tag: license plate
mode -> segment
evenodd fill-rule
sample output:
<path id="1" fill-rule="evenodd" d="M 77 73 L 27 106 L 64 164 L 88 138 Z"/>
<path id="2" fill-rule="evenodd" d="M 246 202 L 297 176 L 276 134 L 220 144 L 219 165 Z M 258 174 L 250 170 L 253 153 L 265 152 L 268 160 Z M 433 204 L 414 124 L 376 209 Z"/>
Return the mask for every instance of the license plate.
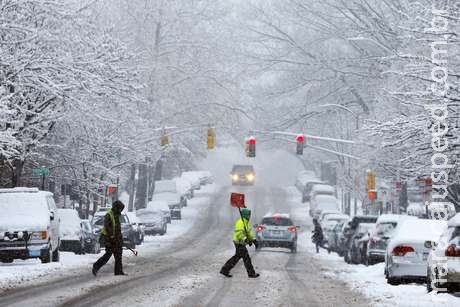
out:
<path id="1" fill-rule="evenodd" d="M 426 261 L 428 257 L 429 253 L 423 253 L 422 259 L 424 260 L 422 261 Z"/>
<path id="2" fill-rule="evenodd" d="M 281 236 L 281 234 L 282 236 L 281 231 L 275 230 L 270 232 L 272 233 L 271 234 L 274 236 Z"/>
<path id="3" fill-rule="evenodd" d="M 32 257 L 39 257 L 40 255 L 40 250 L 29 250 L 29 256 Z"/>

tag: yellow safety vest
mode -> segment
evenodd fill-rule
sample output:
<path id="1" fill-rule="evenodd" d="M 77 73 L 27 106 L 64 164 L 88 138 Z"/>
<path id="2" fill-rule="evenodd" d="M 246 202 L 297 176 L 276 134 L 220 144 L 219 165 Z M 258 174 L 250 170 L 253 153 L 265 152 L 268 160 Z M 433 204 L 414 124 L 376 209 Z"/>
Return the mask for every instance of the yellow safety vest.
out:
<path id="1" fill-rule="evenodd" d="M 247 241 L 254 241 L 255 239 L 254 235 L 249 225 L 249 221 L 244 218 L 241 218 L 236 221 L 234 229 L 233 239 L 234 243 L 239 244 L 246 244 Z"/>
<path id="2" fill-rule="evenodd" d="M 110 218 L 112 223 L 112 235 L 116 234 L 115 233 L 115 217 L 113 213 L 112 209 L 109 209 L 106 215 L 107 216 L 108 214 Z M 101 234 L 105 236 L 107 236 L 108 232 L 104 225 L 101 231 Z"/>

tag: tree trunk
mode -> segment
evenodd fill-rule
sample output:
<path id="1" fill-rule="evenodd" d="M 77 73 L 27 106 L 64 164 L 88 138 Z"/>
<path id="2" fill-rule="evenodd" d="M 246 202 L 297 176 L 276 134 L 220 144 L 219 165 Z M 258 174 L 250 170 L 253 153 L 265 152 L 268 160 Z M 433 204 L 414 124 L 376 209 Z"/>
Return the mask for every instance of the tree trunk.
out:
<path id="1" fill-rule="evenodd" d="M 139 209 L 146 208 L 147 202 L 146 204 L 148 181 L 147 166 L 145 163 L 141 163 L 140 165 L 139 163 L 139 169 L 137 185 L 136 194 L 135 205 L 136 209 Z"/>
<path id="2" fill-rule="evenodd" d="M 129 184 L 130 188 L 129 192 L 129 196 L 128 211 L 131 212 L 134 210 L 134 202 L 135 192 L 135 188 L 136 180 L 135 182 L 136 168 L 136 164 L 133 163 L 131 167 L 131 170 Z"/>
<path id="3" fill-rule="evenodd" d="M 19 186 L 21 183 L 21 178 L 23 170 L 24 165 L 24 161 L 19 159 L 15 159 L 13 162 L 14 169 L 12 171 L 12 186 L 15 187 Z"/>

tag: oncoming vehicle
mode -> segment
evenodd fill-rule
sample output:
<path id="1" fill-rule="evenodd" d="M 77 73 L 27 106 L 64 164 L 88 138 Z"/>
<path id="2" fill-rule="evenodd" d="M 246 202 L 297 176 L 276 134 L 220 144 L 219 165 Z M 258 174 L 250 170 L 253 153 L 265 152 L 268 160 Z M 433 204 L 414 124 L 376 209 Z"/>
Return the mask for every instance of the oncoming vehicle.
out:
<path id="1" fill-rule="evenodd" d="M 84 254 L 84 237 L 83 232 L 81 226 L 81 220 L 78 215 L 78 212 L 74 209 L 58 209 L 58 213 L 60 220 L 60 236 L 61 240 L 60 245 L 60 250 L 73 252 L 76 254 Z"/>
<path id="2" fill-rule="evenodd" d="M 165 201 L 158 200 L 156 201 L 152 201 L 147 204 L 147 208 L 145 209 L 148 209 L 152 211 L 161 211 L 164 215 L 165 219 L 167 223 L 171 223 L 171 210 L 169 207 L 167 202 Z"/>
<path id="3" fill-rule="evenodd" d="M 59 262 L 59 246 L 60 242 L 59 231 L 59 218 L 52 193 L 39 190 L 35 188 L 14 188 L 12 189 L 0 189 L 0 261 L 5 262 L 12 262 L 17 259 L 39 258 L 42 263 Z"/>
<path id="4" fill-rule="evenodd" d="M 232 169 L 231 174 L 232 185 L 254 185 L 255 181 L 255 173 L 254 169 L 252 165 L 234 165 Z"/>
<path id="5" fill-rule="evenodd" d="M 277 247 L 286 248 L 290 249 L 293 253 L 297 252 L 297 231 L 299 227 L 294 225 L 294 224 L 290 218 L 289 214 L 281 214 L 277 213 L 272 215 L 266 215 L 262 220 L 260 224 L 253 225 L 256 231 L 256 238 L 259 242 L 259 246 L 258 249 L 265 247 Z"/>
<path id="6" fill-rule="evenodd" d="M 438 242 L 443 242 L 446 244 L 441 244 L 437 242 L 425 241 L 425 247 L 433 249 L 428 258 L 427 281 L 427 289 L 429 293 L 433 290 L 445 288 L 448 292 L 460 291 L 460 213 L 458 213 L 446 223 L 448 227 L 446 232 Z M 441 276 L 439 269 L 442 267 L 447 268 L 447 273 Z"/>
<path id="7" fill-rule="evenodd" d="M 128 218 L 133 230 L 132 234 L 133 236 L 133 240 L 136 245 L 141 245 L 144 240 L 144 227 L 139 221 L 138 217 L 137 217 L 135 212 L 127 212 Z"/>

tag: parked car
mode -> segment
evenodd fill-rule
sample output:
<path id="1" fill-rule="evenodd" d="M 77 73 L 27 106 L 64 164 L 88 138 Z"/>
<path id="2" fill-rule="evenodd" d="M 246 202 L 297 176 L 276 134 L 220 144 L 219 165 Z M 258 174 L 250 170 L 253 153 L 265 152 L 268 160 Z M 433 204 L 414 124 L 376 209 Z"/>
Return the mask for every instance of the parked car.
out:
<path id="1" fill-rule="evenodd" d="M 306 186 L 309 182 L 320 182 L 322 183 L 316 176 L 313 171 L 305 170 L 300 172 L 299 172 L 296 178 L 296 180 L 295 185 L 299 192 L 303 192 Z"/>
<path id="2" fill-rule="evenodd" d="M 58 209 L 58 213 L 60 220 L 60 251 L 68 251 L 73 252 L 76 254 L 84 254 L 84 235 L 81 226 L 81 220 L 79 217 L 78 212 L 74 209 Z"/>
<path id="3" fill-rule="evenodd" d="M 325 184 L 325 182 L 317 179 L 315 178 L 310 178 L 306 180 L 303 187 L 303 190 L 301 190 L 302 196 L 302 201 L 303 203 L 311 200 L 311 192 L 314 185 L 323 184 Z"/>
<path id="4" fill-rule="evenodd" d="M 442 235 L 438 243 L 427 240 L 425 243 L 425 247 L 433 250 L 429 255 L 427 263 L 427 288 L 428 292 L 438 289 L 446 288 L 448 292 L 460 291 L 460 213 L 458 213 L 446 223 L 448 227 L 444 235 Z M 441 276 L 439 270 L 439 268 L 447 268 L 447 273 Z"/>
<path id="5" fill-rule="evenodd" d="M 138 218 L 135 212 L 128 212 L 126 213 L 128 217 L 133 230 L 132 234 L 133 236 L 133 240 L 136 245 L 139 245 L 143 243 L 144 239 L 144 234 L 145 234 L 144 230 L 144 226 L 140 223 Z"/>
<path id="6" fill-rule="evenodd" d="M 98 236 L 96 232 L 89 220 L 84 219 L 86 220 L 81 220 L 81 228 L 83 233 L 84 251 L 85 253 L 89 253 L 98 254 L 100 251 L 99 234 Z"/>
<path id="7" fill-rule="evenodd" d="M 198 173 L 193 171 L 189 171 L 187 172 L 183 172 L 180 177 L 190 182 L 191 185 L 193 190 L 200 190 L 201 186 L 201 184 L 200 177 Z"/>
<path id="8" fill-rule="evenodd" d="M 254 185 L 256 176 L 254 169 L 252 165 L 234 165 L 230 174 L 231 175 L 232 185 Z"/>
<path id="9" fill-rule="evenodd" d="M 170 200 L 175 198 L 174 194 L 178 196 L 180 201 L 179 204 L 183 207 L 187 206 L 187 197 L 186 195 L 179 192 L 176 185 L 176 181 L 174 180 L 160 180 L 155 182 L 154 197 L 159 194 L 163 194 L 166 196 L 170 195 L 169 196 Z M 171 202 L 167 204 L 171 205 Z"/>
<path id="10" fill-rule="evenodd" d="M 364 263 L 366 254 L 367 242 L 369 239 L 369 233 L 374 229 L 375 225 L 374 223 L 360 223 L 352 235 L 350 241 L 349 246 L 347 250 L 347 254 L 344 257 L 346 262 L 356 264 Z"/>
<path id="11" fill-rule="evenodd" d="M 367 247 L 366 248 L 366 260 L 365 265 L 372 265 L 376 263 L 383 262 L 385 261 L 385 254 L 388 242 L 392 238 L 399 223 L 406 219 L 416 219 L 416 217 L 404 215 L 388 214 L 382 214 L 377 220 L 375 229 L 371 232 Z"/>
<path id="12" fill-rule="evenodd" d="M 203 185 L 212 184 L 214 182 L 214 178 L 210 172 L 208 171 L 198 171 L 199 176 L 200 180 L 200 184 Z"/>
<path id="13" fill-rule="evenodd" d="M 334 187 L 330 185 L 324 184 L 314 184 L 311 189 L 310 196 L 311 200 L 312 199 L 318 195 L 328 195 L 335 196 L 336 192 Z"/>
<path id="14" fill-rule="evenodd" d="M 134 236 L 134 232 L 128 217 L 124 212 L 120 216 L 120 220 L 121 228 L 123 239 L 123 246 L 128 247 L 134 249 L 135 247 Z M 102 228 L 103 228 L 106 212 L 96 212 L 91 222 L 96 231 L 97 234 L 100 234 Z M 101 242 L 101 247 L 103 247 L 103 242 Z"/>
<path id="15" fill-rule="evenodd" d="M 187 199 L 189 199 L 193 198 L 194 194 L 194 189 L 193 189 L 191 184 L 190 181 L 187 180 L 181 177 L 178 177 L 173 179 L 175 181 L 176 185 L 176 189 L 179 194 Z"/>
<path id="16" fill-rule="evenodd" d="M 385 257 L 385 275 L 389 284 L 396 285 L 404 282 L 413 281 L 426 282 L 427 276 L 427 260 L 429 255 L 430 249 L 424 245 L 426 241 L 432 241 L 436 242 L 440 239 L 440 234 L 443 228 L 447 227 L 447 222 L 439 220 L 416 219 L 414 220 L 404 220 L 401 225 L 397 227 L 395 235 L 388 244 Z"/>
<path id="17" fill-rule="evenodd" d="M 338 200 L 334 196 L 330 195 L 315 195 L 311 200 L 309 213 L 310 212 L 311 217 L 317 218 L 320 216 L 323 211 L 329 211 L 340 212 L 340 208 Z"/>
<path id="18" fill-rule="evenodd" d="M 349 220 L 349 216 L 347 215 L 342 214 L 338 213 L 332 213 L 324 216 L 320 223 L 322 227 L 324 236 L 326 242 L 329 242 L 329 237 L 331 237 L 334 229 L 336 225 L 340 222 Z"/>
<path id="19" fill-rule="evenodd" d="M 167 223 L 171 223 L 171 210 L 169 207 L 167 202 L 166 201 L 158 200 L 156 201 L 152 201 L 147 204 L 147 209 L 154 211 L 156 211 L 160 210 L 163 214 Z"/>
<path id="20" fill-rule="evenodd" d="M 330 252 L 331 251 L 336 252 L 340 255 L 338 256 L 343 256 L 342 250 L 341 247 L 341 241 L 342 241 L 344 237 L 343 236 L 344 228 L 347 226 L 348 222 L 347 220 L 343 220 L 338 222 L 337 222 L 330 232 L 327 234 L 328 246 L 328 251 Z"/>
<path id="21" fill-rule="evenodd" d="M 376 223 L 378 216 L 369 216 L 354 216 L 351 221 L 349 221 L 342 234 L 340 238 L 340 247 L 341 253 L 344 257 L 346 262 L 350 262 L 349 255 L 349 249 L 351 246 L 351 240 L 353 235 L 358 227 L 360 223 Z"/>
<path id="22" fill-rule="evenodd" d="M 152 199 L 152 201 L 164 201 L 166 202 L 168 206 L 170 211 L 171 219 L 181 219 L 182 200 L 179 194 L 175 192 L 169 191 L 165 191 L 157 190 L 155 189 Z"/>
<path id="23" fill-rule="evenodd" d="M 145 235 L 153 235 L 157 234 L 164 235 L 167 231 L 167 224 L 166 219 L 162 211 L 160 210 L 142 209 L 137 210 L 137 215 L 141 224 L 145 227 Z"/>
<path id="24" fill-rule="evenodd" d="M 292 253 L 297 253 L 297 233 L 298 227 L 292 221 L 289 214 L 278 214 L 266 215 L 259 224 L 254 225 L 256 232 L 255 236 L 259 243 L 258 249 L 265 247 L 281 247 L 290 249 Z"/>
<path id="25" fill-rule="evenodd" d="M 52 193 L 39 190 L 35 188 L 18 188 L 9 189 L 0 189 L 0 261 L 5 262 L 12 262 L 17 259 L 39 258 L 42 263 L 55 262 L 59 262 L 59 246 L 60 242 L 59 229 L 59 218 Z"/>

